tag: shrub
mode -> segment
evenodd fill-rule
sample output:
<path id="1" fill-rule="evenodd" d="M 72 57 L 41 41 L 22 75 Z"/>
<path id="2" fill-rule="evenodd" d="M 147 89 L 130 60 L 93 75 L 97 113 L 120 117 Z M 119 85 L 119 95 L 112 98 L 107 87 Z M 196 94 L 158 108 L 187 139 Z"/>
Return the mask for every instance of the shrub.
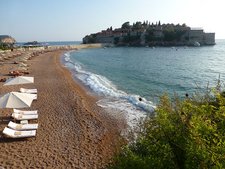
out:
<path id="1" fill-rule="evenodd" d="M 147 117 L 141 125 L 141 131 L 135 141 L 123 147 L 121 151 L 115 158 L 113 164 L 108 168 L 115 169 L 150 168 L 176 168 L 180 169 L 187 168 L 225 168 L 225 100 L 224 93 L 214 89 L 212 93 L 207 93 L 201 97 L 186 98 L 182 100 L 178 98 L 172 100 L 166 95 L 162 96 L 159 104 L 157 108 L 155 117 Z"/>

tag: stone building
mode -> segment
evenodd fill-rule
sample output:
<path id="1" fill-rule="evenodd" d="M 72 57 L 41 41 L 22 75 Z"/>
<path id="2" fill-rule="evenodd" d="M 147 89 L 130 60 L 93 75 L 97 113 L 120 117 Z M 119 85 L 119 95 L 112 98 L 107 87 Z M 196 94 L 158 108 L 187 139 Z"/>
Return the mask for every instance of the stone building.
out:
<path id="1" fill-rule="evenodd" d="M 207 45 L 215 45 L 215 33 L 205 33 L 203 38 L 204 40 L 204 44 Z"/>
<path id="2" fill-rule="evenodd" d="M 192 29 L 188 31 L 185 36 L 188 37 L 187 39 L 190 44 L 192 44 L 196 42 L 200 43 L 200 45 L 215 45 L 215 33 L 205 33 L 203 29 Z"/>

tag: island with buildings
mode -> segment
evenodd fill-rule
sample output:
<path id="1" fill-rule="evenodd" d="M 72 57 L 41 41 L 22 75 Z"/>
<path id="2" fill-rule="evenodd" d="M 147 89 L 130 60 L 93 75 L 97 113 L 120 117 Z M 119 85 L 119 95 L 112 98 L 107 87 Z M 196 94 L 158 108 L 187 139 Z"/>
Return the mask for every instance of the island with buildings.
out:
<path id="1" fill-rule="evenodd" d="M 136 22 L 131 25 L 128 21 L 122 24 L 121 28 L 114 29 L 111 27 L 107 29 L 100 32 L 88 35 L 83 38 L 83 44 L 94 43 L 102 43 L 113 44 L 117 46 L 196 46 L 215 45 L 215 33 L 205 33 L 202 28 L 192 28 L 184 24 L 180 25 L 180 24 L 174 25 L 176 24 L 161 24 L 160 21 L 156 23 L 151 23 L 147 21 L 142 22 Z"/>

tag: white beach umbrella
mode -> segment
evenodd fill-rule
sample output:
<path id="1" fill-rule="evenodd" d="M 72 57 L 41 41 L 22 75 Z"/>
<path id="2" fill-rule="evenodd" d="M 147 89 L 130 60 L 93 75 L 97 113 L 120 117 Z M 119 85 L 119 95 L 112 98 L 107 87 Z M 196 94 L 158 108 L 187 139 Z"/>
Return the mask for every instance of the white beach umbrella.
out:
<path id="1" fill-rule="evenodd" d="M 17 92 L 11 92 L 0 96 L 0 108 L 19 108 L 30 107 L 33 100 L 33 98 L 32 98 L 26 94 Z"/>
<path id="2" fill-rule="evenodd" d="M 4 84 L 4 86 L 7 85 L 12 85 L 21 84 L 34 83 L 34 77 L 19 76 L 17 77 L 8 79 Z"/>

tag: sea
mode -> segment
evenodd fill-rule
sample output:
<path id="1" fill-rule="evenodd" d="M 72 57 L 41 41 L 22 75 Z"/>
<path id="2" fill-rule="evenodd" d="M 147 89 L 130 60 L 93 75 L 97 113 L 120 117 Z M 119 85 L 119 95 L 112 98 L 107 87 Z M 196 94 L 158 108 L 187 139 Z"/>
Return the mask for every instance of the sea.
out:
<path id="1" fill-rule="evenodd" d="M 54 46 L 69 45 L 77 45 L 83 43 L 80 41 L 45 41 L 41 42 L 37 42 L 44 46 Z M 16 42 L 15 45 L 20 46 L 22 46 L 26 43 L 28 42 Z"/>
<path id="2" fill-rule="evenodd" d="M 159 101 L 160 96 L 166 93 L 173 98 L 174 94 L 175 94 L 182 98 L 184 98 L 186 94 L 191 95 L 198 90 L 205 90 L 208 86 L 213 87 L 217 85 L 218 79 L 223 83 L 225 76 L 225 40 L 216 40 L 216 46 L 190 47 L 185 46 L 181 47 L 114 47 L 87 49 L 69 52 L 64 54 L 63 59 L 63 63 L 72 73 L 75 79 L 82 83 L 92 93 L 100 97 L 97 103 L 100 107 L 104 108 L 109 112 L 117 113 L 124 116 L 130 126 L 134 126 L 147 115 L 152 115 Z"/>

